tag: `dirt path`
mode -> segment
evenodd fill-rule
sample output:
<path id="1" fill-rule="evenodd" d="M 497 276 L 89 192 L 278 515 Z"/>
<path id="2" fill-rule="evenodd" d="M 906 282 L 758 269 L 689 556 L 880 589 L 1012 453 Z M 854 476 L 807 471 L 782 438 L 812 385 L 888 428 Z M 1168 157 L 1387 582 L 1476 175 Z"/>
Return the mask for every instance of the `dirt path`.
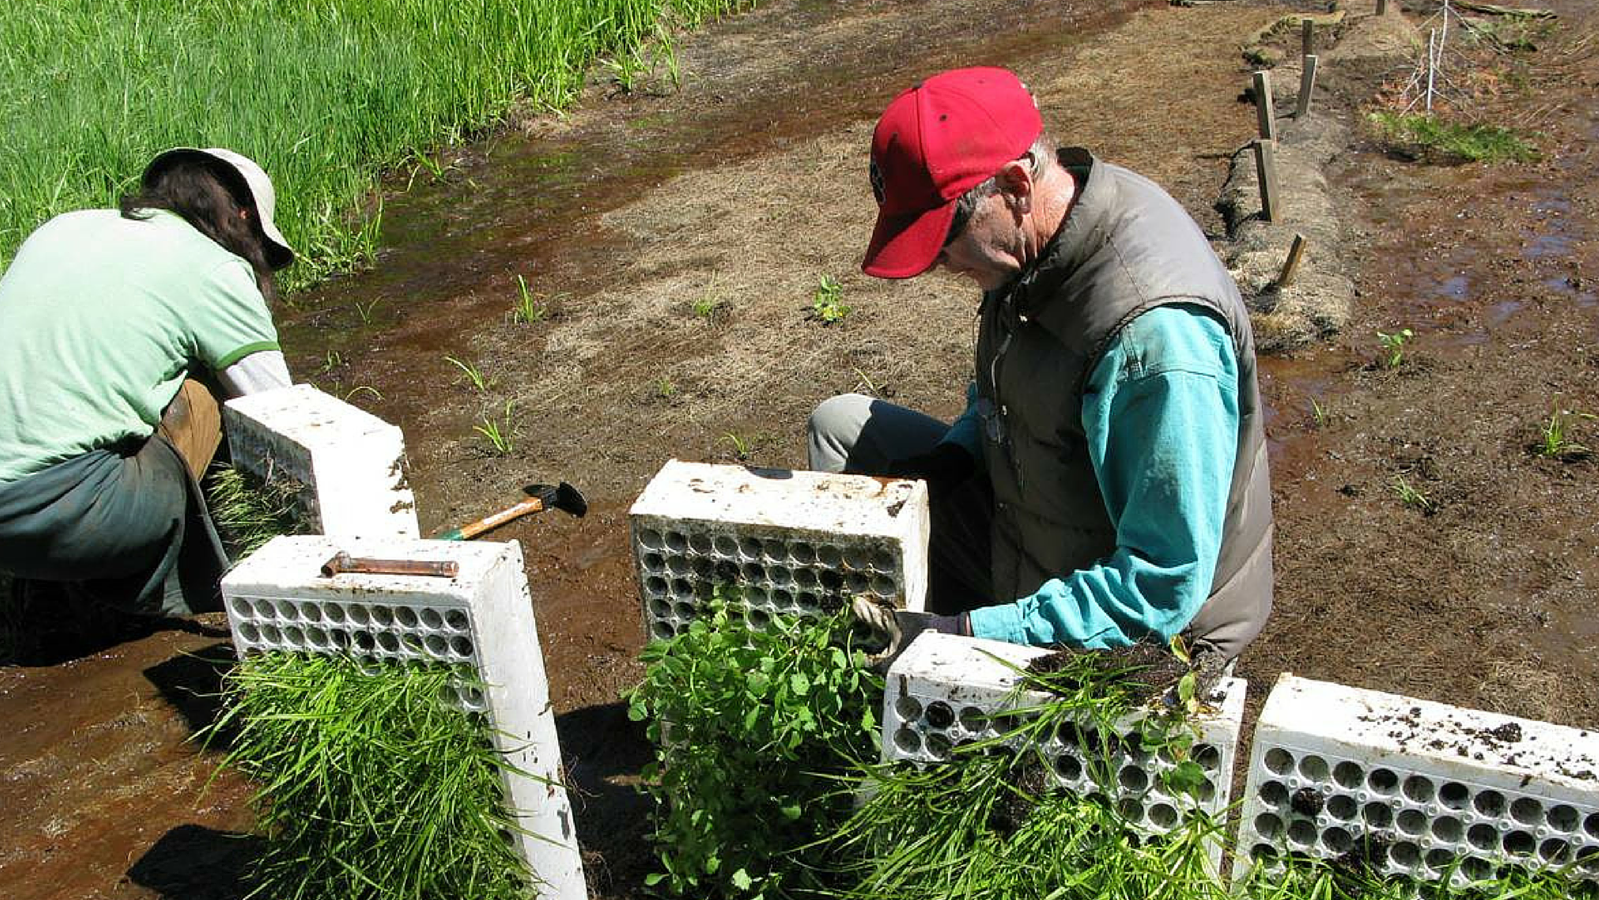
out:
<path id="1" fill-rule="evenodd" d="M 625 508 L 665 458 L 731 459 L 741 443 L 759 463 L 799 465 L 804 416 L 833 392 L 867 388 L 943 416 L 956 412 L 970 356 L 975 306 L 969 287 L 936 276 L 898 285 L 868 280 L 856 268 L 873 213 L 863 169 L 871 118 L 896 88 L 931 70 L 968 61 L 1008 64 L 1035 88 L 1052 132 L 1162 182 L 1219 239 L 1222 221 L 1213 208 L 1231 152 L 1253 135 L 1240 38 L 1300 4 L 1228 3 L 1185 9 L 1153 4 L 931 3 L 779 3 L 682 40 L 682 90 L 660 94 L 597 82 L 582 109 L 447 155 L 448 175 L 385 203 L 385 249 L 378 268 L 297 299 L 284 331 L 294 370 L 356 401 L 405 428 L 424 530 L 485 514 L 527 481 L 565 479 L 583 486 L 594 508 L 586 520 L 528 519 L 495 535 L 523 541 L 583 834 L 600 897 L 632 897 L 649 862 L 641 842 L 643 806 L 630 787 L 644 748 L 615 701 L 638 677 L 639 620 L 626 542 Z M 1545 461 L 1525 451 L 1553 404 L 1598 412 L 1595 285 L 1596 123 L 1587 116 L 1544 115 L 1545 163 L 1515 167 L 1427 167 L 1359 147 L 1335 159 L 1326 174 L 1360 241 L 1346 249 L 1360 290 L 1351 327 L 1330 345 L 1265 365 L 1278 528 L 1278 611 L 1242 664 L 1257 701 L 1282 671 L 1580 725 L 1599 726 L 1599 669 L 1592 606 L 1599 593 L 1594 463 Z M 206 684 L 211 669 L 176 656 L 215 641 L 167 632 L 59 667 L 0 670 L 0 772 L 0 848 L 0 895 L 20 897 L 230 897 L 246 846 L 222 836 L 245 825 L 242 785 L 226 779 L 197 806 L 192 793 L 215 760 L 182 743 L 203 707 L 168 702 L 178 687 Z M 822 275 L 839 279 L 852 313 L 832 327 L 806 319 L 812 289 Z M 1579 107 L 1599 82 L 1591 59 L 1568 81 L 1517 103 Z M 515 450 L 491 455 L 471 427 L 510 403 Z M 1376 330 L 1417 332 L 1401 368 L 1375 368 Z M 520 274 L 552 314 L 532 326 L 507 322 Z M 1353 121 L 1348 104 L 1374 87 L 1368 73 L 1334 85 L 1328 103 Z M 476 364 L 492 381 L 484 393 L 464 385 L 445 354 Z M 1394 495 L 1398 476 L 1438 505 L 1427 515 Z M 1599 427 L 1577 426 L 1596 447 Z"/>

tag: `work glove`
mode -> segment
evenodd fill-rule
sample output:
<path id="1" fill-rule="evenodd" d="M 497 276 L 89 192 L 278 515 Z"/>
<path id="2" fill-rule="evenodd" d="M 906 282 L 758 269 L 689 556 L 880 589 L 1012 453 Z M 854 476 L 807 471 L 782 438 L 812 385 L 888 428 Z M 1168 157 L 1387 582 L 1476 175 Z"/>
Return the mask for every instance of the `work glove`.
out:
<path id="1" fill-rule="evenodd" d="M 925 480 L 931 486 L 952 487 L 964 481 L 975 472 L 976 462 L 970 453 L 956 443 L 947 442 L 938 444 L 928 452 L 896 460 L 890 461 L 886 474 L 890 477 Z"/>
<path id="2" fill-rule="evenodd" d="M 883 599 L 866 595 L 857 595 L 851 602 L 851 614 L 885 642 L 884 649 L 874 654 L 868 654 L 868 660 L 874 669 L 885 672 L 918 635 L 926 631 L 970 636 L 969 621 L 965 614 L 944 616 L 895 608 Z"/>

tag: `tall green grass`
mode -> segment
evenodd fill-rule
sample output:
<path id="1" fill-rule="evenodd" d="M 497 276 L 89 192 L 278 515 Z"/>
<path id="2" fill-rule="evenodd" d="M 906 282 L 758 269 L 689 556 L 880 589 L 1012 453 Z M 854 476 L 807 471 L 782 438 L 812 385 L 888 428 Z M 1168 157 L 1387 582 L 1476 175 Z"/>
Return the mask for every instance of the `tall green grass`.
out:
<path id="1" fill-rule="evenodd" d="M 132 185 L 153 153 L 172 145 L 227 146 L 253 156 L 273 177 L 279 193 L 279 226 L 302 256 L 286 283 L 299 285 L 371 257 L 380 211 L 372 199 L 379 172 L 494 125 L 519 103 L 558 109 L 574 100 L 587 66 L 599 58 L 635 60 L 648 41 L 666 39 L 670 29 L 752 4 L 754 0 L 15 0 L 0 9 L 0 269 L 33 227 L 67 209 L 110 205 Z"/>

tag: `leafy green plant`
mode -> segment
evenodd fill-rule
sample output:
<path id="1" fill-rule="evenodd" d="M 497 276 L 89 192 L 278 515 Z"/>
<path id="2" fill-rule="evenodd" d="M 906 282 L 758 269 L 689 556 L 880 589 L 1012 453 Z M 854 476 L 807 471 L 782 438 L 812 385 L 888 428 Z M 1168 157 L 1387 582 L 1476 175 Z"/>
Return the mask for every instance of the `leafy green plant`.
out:
<path id="1" fill-rule="evenodd" d="M 1540 427 L 1540 440 L 1533 449 L 1538 455 L 1546 458 L 1570 460 L 1584 458 L 1591 455 L 1591 449 L 1571 437 L 1571 426 L 1578 420 L 1594 420 L 1598 417 L 1593 414 L 1555 407 L 1550 416 Z"/>
<path id="2" fill-rule="evenodd" d="M 765 616 L 722 587 L 703 615 L 669 641 L 654 641 L 644 649 L 645 679 L 628 697 L 630 719 L 647 722 L 648 737 L 657 744 L 656 760 L 644 769 L 644 789 L 655 800 L 654 839 L 662 870 L 645 881 L 680 895 L 776 898 L 820 884 L 820 872 L 832 866 L 820 841 L 849 816 L 852 799 L 835 781 L 877 755 L 875 708 L 882 693 L 882 679 L 868 670 L 865 656 L 851 645 L 851 620 L 845 611 L 819 622 Z"/>
<path id="3" fill-rule="evenodd" d="M 1405 344 L 1414 337 L 1413 331 L 1408 327 L 1393 333 L 1376 332 L 1381 346 L 1382 354 L 1380 360 L 1384 368 L 1395 369 L 1402 363 Z"/>
<path id="4" fill-rule="evenodd" d="M 446 355 L 444 359 L 458 368 L 462 373 L 467 382 L 475 389 L 480 392 L 486 391 L 490 385 L 490 381 L 478 367 L 453 356 Z"/>
<path id="5" fill-rule="evenodd" d="M 1388 111 L 1378 111 L 1370 114 L 1370 118 L 1384 140 L 1394 144 L 1459 160 L 1490 162 L 1522 162 L 1536 159 L 1536 153 L 1529 143 L 1510 129 L 1481 123 L 1469 125 L 1446 121 L 1433 115 L 1417 114 L 1401 114 Z"/>
<path id="6" fill-rule="evenodd" d="M 298 499 L 306 487 L 291 479 L 279 478 L 264 482 L 250 474 L 231 465 L 218 463 L 205 474 L 204 487 L 210 516 L 231 557 L 237 559 L 248 555 L 277 535 L 307 533 L 308 529 L 302 520 Z"/>
<path id="7" fill-rule="evenodd" d="M 664 400 L 671 400 L 678 394 L 678 388 L 668 376 L 660 376 L 653 384 L 653 393 L 655 397 Z"/>
<path id="8" fill-rule="evenodd" d="M 373 663 L 344 657 L 273 653 L 248 656 L 224 680 L 224 714 L 200 736 L 206 743 L 225 742 L 230 746 L 222 765 L 239 771 L 258 785 L 253 801 L 265 849 L 254 865 L 252 897 L 457 897 L 478 900 L 526 900 L 531 875 L 503 835 L 523 830 L 501 807 L 501 779 L 509 764 L 493 747 L 486 720 L 445 703 L 471 676 L 447 667 L 406 663 Z"/>
<path id="9" fill-rule="evenodd" d="M 515 400 L 508 400 L 505 404 L 499 421 L 484 415 L 479 423 L 473 426 L 473 430 L 481 435 L 494 455 L 501 456 L 509 455 L 514 449 L 513 438 Z"/>
<path id="10" fill-rule="evenodd" d="M 342 355 L 336 350 L 330 348 L 326 352 L 323 360 L 318 370 L 318 375 L 326 375 L 335 369 L 343 365 Z"/>
<path id="11" fill-rule="evenodd" d="M 1409 483 L 1403 475 L 1395 475 L 1391 486 L 1394 493 L 1404 505 L 1418 509 L 1425 514 L 1431 514 L 1437 510 L 1437 504 L 1433 499 Z"/>
<path id="12" fill-rule="evenodd" d="M 735 432 L 729 431 L 723 435 L 723 440 L 730 445 L 735 459 L 741 462 L 745 462 L 752 458 L 758 447 L 756 439 L 743 436 Z"/>
<path id="13" fill-rule="evenodd" d="M 842 285 L 830 276 L 823 275 L 820 279 L 817 287 L 814 291 L 809 317 L 822 323 L 828 325 L 843 321 L 851 312 L 851 307 L 842 301 Z"/>
<path id="14" fill-rule="evenodd" d="M 532 292 L 523 276 L 517 274 L 518 297 L 512 312 L 513 321 L 523 324 L 534 324 L 548 318 L 550 311 L 547 301 Z"/>

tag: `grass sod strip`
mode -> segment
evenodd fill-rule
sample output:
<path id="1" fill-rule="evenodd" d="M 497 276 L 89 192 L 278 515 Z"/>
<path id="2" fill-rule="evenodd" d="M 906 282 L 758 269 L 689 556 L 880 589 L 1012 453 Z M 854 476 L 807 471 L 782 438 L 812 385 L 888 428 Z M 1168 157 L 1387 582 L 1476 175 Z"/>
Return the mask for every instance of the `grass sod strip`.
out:
<path id="1" fill-rule="evenodd" d="M 253 801 L 266 847 L 252 869 L 253 898 L 379 898 L 525 900 L 532 879 L 507 836 L 520 828 L 504 811 L 501 777 L 508 764 L 492 745 L 486 719 L 447 704 L 463 674 L 446 666 L 364 662 L 341 656 L 260 654 L 245 658 L 224 680 L 225 713 L 202 736 L 205 741 L 226 740 L 230 748 L 223 765 L 236 769 L 259 785 Z"/>
<path id="2" fill-rule="evenodd" d="M 840 830 L 833 848 L 848 877 L 847 885 L 827 895 L 844 898 L 1057 898 L 1105 898 L 1199 900 L 1228 897 L 1225 887 L 1209 869 L 1208 851 L 1221 826 L 1194 809 L 1171 831 L 1154 837 L 1135 832 L 1107 798 L 1114 789 L 1084 797 L 1053 788 L 1040 745 L 1052 735 L 1069 735 L 1089 754 L 1089 770 L 1098 783 L 1110 785 L 1111 745 L 1112 725 L 1138 705 L 1152 700 L 1159 705 L 1169 683 L 1144 675 L 1155 670 L 1108 653 L 1065 653 L 1048 658 L 1047 671 L 1024 673 L 1020 690 L 1042 690 L 1055 696 L 1049 701 L 996 715 L 999 737 L 954 748 L 951 762 L 922 768 L 897 763 L 876 767 L 868 782 L 867 798 Z M 1176 703 L 1146 719 L 1140 741 L 1182 760 L 1191 740 L 1184 703 Z M 1176 677 L 1192 697 L 1191 672 Z M 1181 783 L 1184 769 L 1180 764 L 1171 777 Z"/>
<path id="3" fill-rule="evenodd" d="M 1504 867 L 1491 878 L 1475 881 L 1463 888 L 1450 887 L 1451 869 L 1438 880 L 1423 882 L 1375 873 L 1362 857 L 1362 852 L 1386 853 L 1386 841 L 1376 841 L 1369 847 L 1358 849 L 1349 858 L 1332 861 L 1312 859 L 1296 855 L 1281 857 L 1251 870 L 1237 896 L 1242 900 L 1594 900 L 1599 897 L 1599 885 L 1572 880 L 1568 866 L 1532 872 L 1512 866 Z"/>
<path id="4" fill-rule="evenodd" d="M 685 896 L 765 898 L 813 896 L 833 865 L 821 840 L 850 816 L 853 775 L 877 755 L 877 711 L 883 679 L 867 670 L 864 655 L 852 647 L 847 613 L 816 623 L 775 616 L 762 631 L 748 627 L 739 602 L 714 601 L 705 615 L 671 640 L 651 643 L 645 650 L 646 678 L 630 696 L 630 718 L 645 722 L 658 757 L 644 772 L 645 791 L 656 801 L 653 836 L 662 870 L 647 879 L 647 885 Z"/>
<path id="5" fill-rule="evenodd" d="M 252 156 L 273 177 L 278 196 L 277 223 L 301 257 L 285 274 L 290 289 L 372 258 L 380 212 L 367 208 L 379 173 L 413 161 L 432 169 L 427 150 L 492 128 L 517 106 L 562 109 L 575 99 L 587 67 L 599 58 L 636 72 L 649 41 L 670 54 L 669 30 L 750 5 L 746 0 L 18 0 L 0 7 L 0 268 L 2 270 L 27 234 L 53 215 L 76 208 L 113 206 L 157 151 L 176 145 L 231 147 Z"/>
<path id="6" fill-rule="evenodd" d="M 226 464 L 216 464 L 207 472 L 203 485 L 209 512 L 230 556 L 236 560 L 246 557 L 277 535 L 306 533 L 306 527 L 300 520 L 295 498 L 304 487 L 296 483 L 273 482 L 264 484 L 246 472 Z"/>

